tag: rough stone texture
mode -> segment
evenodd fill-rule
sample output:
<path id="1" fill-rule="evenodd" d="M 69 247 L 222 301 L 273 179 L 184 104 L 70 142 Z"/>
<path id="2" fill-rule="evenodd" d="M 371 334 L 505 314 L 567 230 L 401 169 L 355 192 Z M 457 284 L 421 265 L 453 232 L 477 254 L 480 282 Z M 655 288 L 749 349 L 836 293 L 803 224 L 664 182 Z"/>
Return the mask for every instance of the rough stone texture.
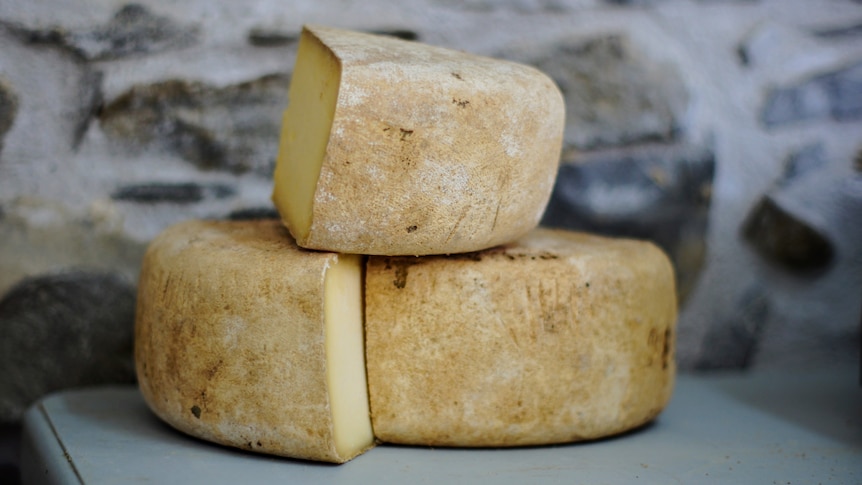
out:
<path id="1" fill-rule="evenodd" d="M 107 104 L 100 114 L 100 125 L 105 132 L 123 143 L 159 149 L 176 155 L 203 169 L 225 170 L 239 174 L 251 170 L 264 174 L 272 173 L 277 150 L 282 112 L 287 103 L 287 88 L 289 81 L 285 75 L 275 74 L 240 84 L 219 88 L 195 82 L 172 80 L 133 88 Z"/>
<path id="2" fill-rule="evenodd" d="M 552 197 L 542 221 L 543 225 L 589 231 L 603 234 L 652 240 L 661 246 L 671 257 L 677 274 L 679 293 L 682 301 L 691 292 L 704 265 L 706 252 L 705 243 L 716 158 L 710 149 L 690 147 L 640 147 L 639 149 L 607 154 L 603 153 L 580 157 L 575 161 L 563 163 L 560 168 Z"/>
<path id="3" fill-rule="evenodd" d="M 848 25 L 821 29 L 817 29 L 813 32 L 815 36 L 827 39 L 836 39 L 841 40 L 851 38 L 862 37 L 862 23 L 855 23 Z"/>
<path id="4" fill-rule="evenodd" d="M 811 175 L 814 171 L 826 168 L 828 164 L 825 148 L 820 142 L 807 146 L 792 154 L 788 157 L 782 177 L 778 182 L 779 185 L 785 186 L 807 175 Z"/>
<path id="5" fill-rule="evenodd" d="M 701 370 L 732 369 L 741 369 L 749 367 L 752 363 L 757 349 L 757 345 L 770 312 L 770 303 L 762 282 L 753 285 L 741 292 L 726 319 L 712 326 L 707 333 L 706 339 L 709 344 L 699 356 L 695 368 Z"/>
<path id="6" fill-rule="evenodd" d="M 224 184 L 214 184 L 204 185 L 192 182 L 172 184 L 155 182 L 153 183 L 130 185 L 118 188 L 112 195 L 112 199 L 119 200 L 146 203 L 168 202 L 179 203 L 188 203 L 199 202 L 208 197 L 225 198 L 234 195 L 236 191 L 234 187 Z"/>
<path id="7" fill-rule="evenodd" d="M 264 27 L 255 27 L 249 31 L 247 38 L 249 43 L 255 46 L 264 47 L 281 46 L 296 43 L 299 39 L 299 32 L 292 32 Z"/>
<path id="8" fill-rule="evenodd" d="M 2 150 L 2 143 L 3 137 L 9 130 L 14 122 L 15 117 L 18 109 L 18 98 L 6 81 L 0 78 L 0 150 Z"/>
<path id="9" fill-rule="evenodd" d="M 743 228 L 745 237 L 757 250 L 765 258 L 789 272 L 799 274 L 824 272 L 833 263 L 835 251 L 831 242 L 821 231 L 783 209 L 771 198 L 765 197 L 754 208 Z"/>
<path id="10" fill-rule="evenodd" d="M 839 257 L 838 240 L 852 238 L 853 231 L 828 223 L 828 214 L 836 208 L 847 217 L 862 217 L 857 204 L 862 203 L 862 195 L 855 190 L 859 176 L 853 173 L 852 167 L 839 161 L 833 162 L 822 143 L 814 143 L 791 153 L 787 158 L 783 172 L 772 188 L 756 204 L 746 218 L 741 230 L 748 243 L 767 261 L 788 274 L 799 276 L 819 277 L 829 270 Z"/>
<path id="11" fill-rule="evenodd" d="M 688 104 L 688 95 L 682 80 L 673 67 L 656 63 L 636 50 L 627 36 L 617 34 L 581 40 L 564 41 L 542 56 L 529 62 L 553 78 L 561 88 L 567 103 L 567 128 L 565 134 L 566 144 L 577 149 L 590 149 L 649 141 L 670 141 L 675 139 L 681 127 L 681 117 Z"/>
<path id="12" fill-rule="evenodd" d="M 109 200 L 95 199 L 83 214 L 79 214 L 67 207 L 54 201 L 33 197 L 22 196 L 3 204 L 0 224 L 0 293 L 4 292 L 24 277 L 49 272 L 56 272 L 68 267 L 84 266 L 120 273 L 129 281 L 135 281 L 146 243 L 131 236 L 124 227 L 126 223 L 121 207 Z"/>
<path id="13" fill-rule="evenodd" d="M 862 119 L 862 62 L 836 71 L 814 77 L 796 84 L 773 89 L 768 94 L 762 114 L 762 121 L 770 127 L 806 120 L 830 117 L 838 121 L 846 121 Z"/>
<path id="14" fill-rule="evenodd" d="M 268 219 L 279 219 L 280 217 L 277 211 L 274 207 L 253 207 L 247 208 L 239 209 L 230 213 L 226 216 L 226 219 L 231 220 L 245 220 Z"/>
<path id="15" fill-rule="evenodd" d="M 55 26 L 47 28 L 35 28 L 14 24 L 10 25 L 25 42 L 37 44 L 56 44 L 68 49 L 85 60 L 101 60 L 114 59 L 130 55 L 152 53 L 189 46 L 197 40 L 197 30 L 191 26 L 179 24 L 166 17 L 154 14 L 144 5 L 132 3 L 124 6 L 117 11 L 109 22 L 103 25 L 84 29 L 68 30 L 61 26 Z"/>
<path id="16" fill-rule="evenodd" d="M 0 302 L 0 366 L 4 371 L 0 376 L 0 422 L 9 423 L 18 421 L 26 408 L 42 395 L 61 389 L 88 385 L 135 382 L 132 356 L 132 339 L 135 299 L 134 287 L 116 274 L 84 271 L 71 272 L 25 279 L 7 292 Z"/>
<path id="17" fill-rule="evenodd" d="M 298 42 L 300 36 L 300 32 L 289 31 L 263 27 L 255 27 L 249 31 L 247 38 L 250 44 L 261 47 L 266 47 L 281 46 L 291 44 Z M 419 40 L 419 34 L 413 30 L 405 29 L 372 29 L 367 31 L 374 34 L 393 36 L 405 40 L 410 40 L 414 41 Z"/>

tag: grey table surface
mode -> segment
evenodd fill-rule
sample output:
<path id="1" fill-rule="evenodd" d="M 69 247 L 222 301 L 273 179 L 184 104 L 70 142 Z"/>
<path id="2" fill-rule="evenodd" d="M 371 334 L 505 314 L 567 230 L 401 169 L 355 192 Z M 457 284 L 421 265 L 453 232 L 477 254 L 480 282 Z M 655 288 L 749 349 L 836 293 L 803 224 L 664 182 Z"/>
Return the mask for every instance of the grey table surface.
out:
<path id="1" fill-rule="evenodd" d="M 151 414 L 135 388 L 99 388 L 59 393 L 45 398 L 30 409 L 25 418 L 22 454 L 22 476 L 24 483 L 124 484 L 129 483 L 185 484 L 290 483 L 373 483 L 377 484 L 472 483 L 709 484 L 862 484 L 862 397 L 858 369 L 846 368 L 806 372 L 742 375 L 680 376 L 671 404 L 653 424 L 622 436 L 588 443 L 518 449 L 446 449 L 382 445 L 341 466 L 320 464 L 255 454 L 211 444 L 178 433 Z"/>

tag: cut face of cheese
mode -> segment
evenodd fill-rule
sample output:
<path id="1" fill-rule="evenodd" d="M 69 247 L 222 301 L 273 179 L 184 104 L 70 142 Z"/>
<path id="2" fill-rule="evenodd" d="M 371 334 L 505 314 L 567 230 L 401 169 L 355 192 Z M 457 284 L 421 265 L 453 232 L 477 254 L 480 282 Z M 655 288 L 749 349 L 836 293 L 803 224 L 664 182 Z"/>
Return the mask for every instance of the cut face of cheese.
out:
<path id="1" fill-rule="evenodd" d="M 278 221 L 209 222 L 187 222 L 167 229 L 150 244 L 142 265 L 136 319 L 135 357 L 141 391 L 148 405 L 159 417 L 181 431 L 203 439 L 248 450 L 321 461 L 344 462 L 373 446 L 365 378 L 362 301 L 362 257 L 300 250 Z"/>
<path id="2" fill-rule="evenodd" d="M 619 433 L 643 424 L 655 417 L 667 405 L 673 385 L 676 308 L 674 277 L 668 257 L 650 243 L 537 228 L 517 242 L 463 256 L 395 257 L 370 257 L 366 268 L 366 361 L 374 434 L 384 442 L 438 446 L 513 446 L 558 443 L 597 438 Z"/>
<path id="3" fill-rule="evenodd" d="M 289 104 L 285 113 L 274 179 L 273 202 L 300 247 L 354 254 L 399 255 L 449 254 L 480 250 L 518 238 L 537 225 L 551 194 L 561 151 L 565 110 L 562 95 L 551 79 L 531 67 L 392 38 L 309 25 L 303 31 L 289 91 Z"/>
<path id="4" fill-rule="evenodd" d="M 310 229 L 314 194 L 332 127 L 341 73 L 340 63 L 319 40 L 307 31 L 303 31 L 289 91 L 289 105 L 284 115 L 278 156 L 274 178 L 282 182 L 276 185 L 273 195 L 274 202 L 281 210 L 282 216 L 297 239 L 305 239 Z"/>
<path id="5" fill-rule="evenodd" d="M 364 360 L 364 306 L 362 290 L 364 282 L 364 261 L 358 255 L 341 255 L 326 272 L 324 288 L 324 305 L 326 346 L 327 378 L 333 422 L 333 436 L 337 452 L 341 456 L 354 456 L 356 450 L 365 450 L 372 439 L 369 417 L 368 399 Z"/>

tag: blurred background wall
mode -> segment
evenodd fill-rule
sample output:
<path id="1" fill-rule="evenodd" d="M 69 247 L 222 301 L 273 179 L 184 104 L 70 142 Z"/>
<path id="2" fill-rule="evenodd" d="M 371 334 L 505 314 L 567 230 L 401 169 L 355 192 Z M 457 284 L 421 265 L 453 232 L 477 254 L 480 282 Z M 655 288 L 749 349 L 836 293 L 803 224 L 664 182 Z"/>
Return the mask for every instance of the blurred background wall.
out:
<path id="1" fill-rule="evenodd" d="M 303 23 L 318 23 L 384 34 L 534 64 L 557 80 L 567 100 L 567 128 L 558 181 L 543 224 L 654 240 L 670 254 L 676 265 L 681 303 L 677 357 L 682 369 L 796 368 L 858 362 L 862 274 L 862 2 L 854 0 L 590 0 L 231 1 L 7 0 L 0 2 L 0 421 L 13 428 L 27 404 L 51 389 L 105 382 L 132 382 L 131 347 L 135 284 L 140 259 L 148 241 L 167 225 L 189 218 L 242 218 L 271 216 L 271 174 L 299 32 Z"/>

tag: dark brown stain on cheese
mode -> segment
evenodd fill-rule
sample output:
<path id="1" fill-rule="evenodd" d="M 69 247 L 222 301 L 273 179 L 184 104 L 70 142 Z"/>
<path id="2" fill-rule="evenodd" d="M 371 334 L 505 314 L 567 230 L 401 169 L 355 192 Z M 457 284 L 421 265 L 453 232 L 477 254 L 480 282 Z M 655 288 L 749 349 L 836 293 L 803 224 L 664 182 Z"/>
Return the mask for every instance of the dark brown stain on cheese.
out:
<path id="1" fill-rule="evenodd" d="M 671 340 L 672 336 L 672 332 L 670 328 L 665 330 L 664 336 L 662 356 L 662 368 L 667 369 L 669 365 L 671 356 L 670 355 Z"/>

